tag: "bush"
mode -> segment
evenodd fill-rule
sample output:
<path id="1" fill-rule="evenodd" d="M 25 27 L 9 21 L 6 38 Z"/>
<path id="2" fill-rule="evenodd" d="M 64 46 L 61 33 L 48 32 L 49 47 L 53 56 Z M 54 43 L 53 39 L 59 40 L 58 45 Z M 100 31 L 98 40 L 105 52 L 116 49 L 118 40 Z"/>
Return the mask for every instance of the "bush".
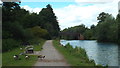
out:
<path id="1" fill-rule="evenodd" d="M 70 54 L 73 52 L 73 48 L 69 43 L 65 45 L 65 47 L 70 53 Z"/>
<path id="2" fill-rule="evenodd" d="M 13 39 L 3 39 L 2 42 L 2 52 L 6 52 L 7 51 L 12 50 L 12 49 L 17 47 L 20 46 L 20 41 L 17 41 Z"/>
<path id="3" fill-rule="evenodd" d="M 43 30 L 40 26 L 36 26 L 32 28 L 31 27 L 31 31 L 32 31 L 34 36 L 37 38 L 46 38 L 50 35 L 48 35 L 48 31 L 44 29 Z"/>
<path id="4" fill-rule="evenodd" d="M 31 28 L 27 28 L 26 30 L 25 28 L 25 34 L 24 41 L 29 41 L 27 40 L 32 39 L 36 36 L 34 36 L 32 30 L 31 32 Z"/>
<path id="5" fill-rule="evenodd" d="M 70 44 L 71 43 L 68 43 L 64 46 L 70 50 L 74 49 L 73 48 Z"/>
<path id="6" fill-rule="evenodd" d="M 45 40 L 39 38 L 35 38 L 33 39 L 32 39 L 28 41 L 30 44 L 31 45 L 40 45 L 38 44 Z"/>

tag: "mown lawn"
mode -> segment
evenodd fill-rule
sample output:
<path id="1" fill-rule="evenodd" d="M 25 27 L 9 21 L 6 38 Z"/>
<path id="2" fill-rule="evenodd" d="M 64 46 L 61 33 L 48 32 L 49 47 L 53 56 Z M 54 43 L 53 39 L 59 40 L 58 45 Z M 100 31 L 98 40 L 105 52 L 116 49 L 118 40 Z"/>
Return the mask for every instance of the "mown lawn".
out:
<path id="1" fill-rule="evenodd" d="M 24 52 L 24 50 L 25 47 L 21 47 L 23 48 L 23 51 L 22 49 L 21 51 L 19 46 L 18 48 L 16 48 L 10 51 L 2 53 L 2 66 L 29 66 L 33 66 L 37 60 L 37 56 L 33 55 L 32 56 L 31 54 L 29 59 L 25 59 L 25 55 L 20 55 L 19 54 Z M 43 44 L 44 44 L 45 40 L 42 40 L 40 44 L 38 45 L 32 45 L 34 46 L 34 50 L 37 51 L 43 50 L 41 49 Z M 15 55 L 19 55 L 20 58 L 20 60 L 14 60 L 13 57 Z M 31 67 L 27 67 L 29 68 Z M 6 68 L 7 67 L 5 67 L 5 68 Z M 9 68 L 10 67 L 8 67 L 8 68 Z"/>
<path id="2" fill-rule="evenodd" d="M 63 54 L 63 55 L 67 61 L 71 66 L 82 66 L 95 67 L 96 68 L 96 67 L 104 68 L 101 66 L 98 67 L 99 66 L 95 65 L 95 62 L 93 61 L 89 61 L 89 60 L 86 53 L 84 49 L 80 48 L 76 48 L 76 49 L 71 47 L 71 46 L 67 48 L 63 46 L 61 46 L 58 40 L 54 40 L 53 43 L 55 48 L 62 54 Z"/>

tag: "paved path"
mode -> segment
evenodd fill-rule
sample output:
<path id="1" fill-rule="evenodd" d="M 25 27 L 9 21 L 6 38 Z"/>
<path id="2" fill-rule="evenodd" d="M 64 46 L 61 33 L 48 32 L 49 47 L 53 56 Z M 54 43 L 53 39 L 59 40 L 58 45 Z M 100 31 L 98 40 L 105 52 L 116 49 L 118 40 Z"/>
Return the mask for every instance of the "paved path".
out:
<path id="1" fill-rule="evenodd" d="M 69 66 L 69 64 L 67 64 L 67 63 L 64 59 L 64 58 L 54 47 L 52 43 L 52 40 L 48 40 L 48 42 L 47 40 L 43 46 L 43 50 L 39 53 L 42 55 L 45 55 L 45 59 L 41 60 L 38 60 L 34 66 Z"/>

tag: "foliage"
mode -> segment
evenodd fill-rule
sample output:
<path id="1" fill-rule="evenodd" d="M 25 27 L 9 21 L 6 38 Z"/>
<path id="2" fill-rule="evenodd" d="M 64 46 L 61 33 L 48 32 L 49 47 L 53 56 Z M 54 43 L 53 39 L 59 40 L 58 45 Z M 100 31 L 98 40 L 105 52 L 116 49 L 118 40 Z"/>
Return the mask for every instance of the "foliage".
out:
<path id="1" fill-rule="evenodd" d="M 102 13 L 101 12 L 97 18 L 98 22 L 99 23 L 95 26 L 96 25 L 92 25 L 90 26 L 92 27 L 88 28 L 83 25 L 76 26 L 68 28 L 65 29 L 61 31 L 61 38 L 64 39 L 69 39 L 67 40 L 72 39 L 78 40 L 78 38 L 80 34 L 83 35 L 85 40 L 92 40 L 90 39 L 94 40 L 95 39 L 99 42 L 112 42 L 117 43 L 117 42 L 119 43 L 120 42 L 119 37 L 120 31 L 119 27 L 120 23 L 120 15 L 118 14 L 116 19 L 110 14 L 103 12 Z"/>
<path id="2" fill-rule="evenodd" d="M 17 22 L 8 22 L 4 24 L 3 22 L 3 38 L 10 38 L 8 37 L 13 38 L 22 39 L 24 34 L 24 30 L 21 25 Z M 7 34 L 7 32 L 8 32 L 8 33 Z M 4 33 L 5 33 L 5 34 L 4 35 Z"/>
<path id="3" fill-rule="evenodd" d="M 84 35 L 85 39 L 91 39 L 93 34 L 92 30 L 89 29 L 85 31 Z"/>
<path id="4" fill-rule="evenodd" d="M 7 52 L 10 47 L 10 49 L 12 49 L 16 47 L 12 46 L 12 44 L 14 45 L 14 43 L 18 43 L 16 41 L 20 40 L 22 44 L 22 42 L 27 42 L 32 39 L 42 38 L 45 39 L 51 39 L 59 37 L 59 33 L 60 29 L 57 21 L 57 17 L 55 15 L 51 6 L 51 5 L 48 4 L 45 9 L 44 7 L 39 13 L 40 14 L 35 13 L 31 13 L 28 11 L 24 9 L 19 6 L 22 3 L 20 2 L 3 2 L 2 9 L 2 13 L 3 11 L 2 16 L 3 20 L 2 25 L 2 39 L 8 39 L 12 40 L 13 43 L 11 43 L 11 45 L 7 44 L 8 43 L 3 43 L 4 46 L 5 44 L 5 52 L 6 50 Z M 10 46 L 7 49 L 6 46 Z M 18 46 L 20 45 L 15 44 Z M 8 40 L 7 41 L 9 44 Z"/>
<path id="5" fill-rule="evenodd" d="M 35 13 L 33 13 L 29 14 L 31 13 L 26 13 L 20 21 L 20 22 L 23 26 L 25 28 L 31 28 L 38 25 L 39 18 L 37 14 Z"/>
<path id="6" fill-rule="evenodd" d="M 107 17 L 109 14 L 104 12 L 102 12 L 102 14 L 101 12 L 97 18 L 98 21 L 99 19 L 99 22 L 97 23 L 104 22 Z"/>
<path id="7" fill-rule="evenodd" d="M 83 35 L 85 31 L 87 28 L 86 29 L 85 25 L 82 24 L 77 26 L 67 28 L 61 31 L 61 38 L 64 39 L 69 39 L 67 40 L 74 39 L 78 39 L 78 37 L 81 33 Z"/>
<path id="8" fill-rule="evenodd" d="M 47 30 L 48 31 L 51 38 L 58 37 L 59 35 L 59 33 L 60 29 L 57 21 L 57 17 L 56 17 L 50 4 L 49 3 L 46 7 L 48 8 L 43 8 L 39 14 L 39 17 L 40 21 L 38 21 L 42 23 L 40 24 L 41 28 L 43 28 Z"/>
<path id="9" fill-rule="evenodd" d="M 63 55 L 67 61 L 71 66 L 72 68 L 76 67 L 74 68 L 79 67 L 77 68 L 84 66 L 88 66 L 88 68 L 90 67 L 91 68 L 109 68 L 107 66 L 97 65 L 95 65 L 95 61 L 93 60 L 89 60 L 89 59 L 86 53 L 85 49 L 83 49 L 79 47 L 77 47 L 73 48 L 69 43 L 65 45 L 68 47 L 66 48 L 65 46 L 61 46 L 59 41 L 58 40 L 54 40 L 53 42 L 53 46 L 54 45 L 56 49 L 58 49 L 59 52 L 63 54 Z M 71 50 L 72 50 L 72 51 L 71 52 Z"/>
<path id="10" fill-rule="evenodd" d="M 42 39 L 36 39 L 28 41 L 31 43 L 34 43 L 32 45 L 34 46 L 34 50 L 37 51 L 41 51 L 44 43 L 46 41 Z M 33 41 L 34 41 L 35 42 L 33 42 Z"/>
<path id="11" fill-rule="evenodd" d="M 15 21 L 13 20 L 17 19 L 18 12 L 17 14 L 16 12 L 20 10 L 20 8 L 19 3 L 11 2 L 4 2 L 2 6 L 2 13 L 3 21 L 2 19 L 3 23 L 7 21 Z"/>
<path id="12" fill-rule="evenodd" d="M 27 28 L 23 31 L 25 32 L 24 36 L 25 34 L 24 41 L 27 41 L 31 39 L 34 39 L 34 35 L 32 31 L 31 32 L 31 28 Z"/>
<path id="13" fill-rule="evenodd" d="M 31 29 L 31 30 L 35 37 L 40 38 L 45 38 L 45 37 L 50 35 L 48 35 L 48 31 L 39 27 L 40 26 L 36 26 L 32 28 Z"/>
<path id="14" fill-rule="evenodd" d="M 102 22 L 97 25 L 97 39 L 98 41 L 107 42 L 116 42 L 117 40 L 117 25 L 115 21 L 115 20 L 112 15 L 110 15 L 106 16 L 106 19 Z"/>
<path id="15" fill-rule="evenodd" d="M 95 29 L 95 25 L 92 25 L 90 29 L 86 27 L 84 26 L 86 25 L 81 24 L 81 25 L 68 28 L 61 31 L 61 38 L 64 39 L 69 39 L 67 40 L 71 39 L 78 40 L 80 36 L 80 34 L 84 36 L 84 39 L 88 40 L 91 39 L 96 39 L 96 35 L 95 34 L 96 30 Z"/>
<path id="16" fill-rule="evenodd" d="M 12 49 L 17 47 L 20 46 L 20 41 L 17 41 L 13 39 L 3 39 L 2 42 L 3 46 L 2 44 L 2 52 L 8 51 L 12 50 Z"/>
<path id="17" fill-rule="evenodd" d="M 117 34 L 118 38 L 118 43 L 120 46 L 120 14 L 118 14 L 116 19 L 117 25 L 118 30 L 117 28 L 118 31 L 118 36 Z M 119 12 L 120 12 L 120 11 L 119 10 Z"/>
<path id="18" fill-rule="evenodd" d="M 59 49 L 57 50 L 61 52 L 59 53 L 62 53 L 69 64 L 71 64 L 71 66 L 95 66 L 95 63 L 94 62 L 90 62 L 86 54 L 85 50 L 78 47 L 74 48 L 69 44 L 66 45 L 66 47 L 62 46 L 59 45 L 59 41 L 55 40 L 54 39 L 53 43 L 56 49 Z"/>

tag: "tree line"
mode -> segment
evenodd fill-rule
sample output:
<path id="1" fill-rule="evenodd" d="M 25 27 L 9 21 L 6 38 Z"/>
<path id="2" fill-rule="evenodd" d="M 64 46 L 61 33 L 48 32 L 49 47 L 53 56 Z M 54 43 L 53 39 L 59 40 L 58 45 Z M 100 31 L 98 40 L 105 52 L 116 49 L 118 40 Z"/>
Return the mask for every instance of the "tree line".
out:
<path id="1" fill-rule="evenodd" d="M 30 12 L 20 7 L 21 2 L 3 2 L 2 9 L 2 38 L 3 46 L 2 48 L 3 52 L 8 51 L 14 48 L 19 46 L 23 43 L 27 42 L 31 43 L 29 41 L 33 39 L 39 39 L 37 38 L 48 39 L 53 39 L 59 37 L 59 34 L 60 30 L 58 22 L 54 12 L 53 11 L 52 7 L 49 3 L 46 7 L 47 8 L 43 8 L 38 14 L 33 12 L 33 13 Z"/>
<path id="2" fill-rule="evenodd" d="M 83 24 L 76 26 L 67 28 L 61 31 L 61 39 L 69 39 L 67 40 L 74 39 L 78 39 L 78 35 L 81 34 L 83 35 L 85 40 L 97 40 L 99 42 L 109 42 L 120 43 L 120 37 L 119 39 L 120 31 L 120 26 L 119 28 L 120 24 L 120 14 L 117 15 L 115 19 L 112 15 L 112 14 L 107 13 L 103 12 L 102 13 L 101 12 L 97 18 L 98 22 L 99 23 L 95 26 L 96 25 L 91 25 L 91 27 L 89 28 L 87 27 Z"/>

